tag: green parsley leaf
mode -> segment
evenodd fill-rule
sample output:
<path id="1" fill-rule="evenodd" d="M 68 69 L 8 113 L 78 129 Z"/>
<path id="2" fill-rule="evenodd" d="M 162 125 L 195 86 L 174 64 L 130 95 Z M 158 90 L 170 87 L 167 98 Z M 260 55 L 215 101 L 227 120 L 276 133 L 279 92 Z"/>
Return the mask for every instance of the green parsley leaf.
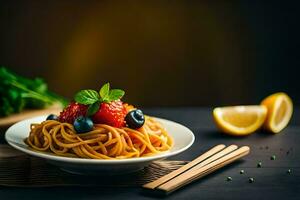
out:
<path id="1" fill-rule="evenodd" d="M 16 74 L 8 69 L 0 66 L 0 116 L 5 116 L 14 113 L 20 112 L 26 108 L 43 108 L 48 106 L 58 101 L 61 105 L 67 104 L 66 99 L 49 91 L 47 87 L 47 83 L 41 78 L 29 79 Z"/>
<path id="2" fill-rule="evenodd" d="M 82 90 L 80 91 L 76 94 L 74 100 L 75 98 L 75 101 L 81 104 L 88 105 L 93 104 L 98 101 L 99 101 L 100 98 L 98 92 L 97 92 L 94 90 Z"/>
<path id="3" fill-rule="evenodd" d="M 112 89 L 109 94 L 109 100 L 112 101 L 120 99 L 124 96 L 125 92 L 123 90 L 119 89 Z"/>
<path id="4" fill-rule="evenodd" d="M 7 116 L 13 113 L 14 113 L 14 108 L 12 104 L 11 106 L 11 102 L 5 97 L 1 97 L 0 100 L 0 116 Z"/>
<path id="5" fill-rule="evenodd" d="M 87 115 L 90 116 L 94 115 L 99 109 L 100 105 L 100 101 L 98 101 L 90 105 L 89 106 L 87 111 Z"/>
<path id="6" fill-rule="evenodd" d="M 101 88 L 99 92 L 100 96 L 103 100 L 106 100 L 108 97 L 110 89 L 110 85 L 111 84 L 107 83 L 105 84 L 101 87 Z"/>

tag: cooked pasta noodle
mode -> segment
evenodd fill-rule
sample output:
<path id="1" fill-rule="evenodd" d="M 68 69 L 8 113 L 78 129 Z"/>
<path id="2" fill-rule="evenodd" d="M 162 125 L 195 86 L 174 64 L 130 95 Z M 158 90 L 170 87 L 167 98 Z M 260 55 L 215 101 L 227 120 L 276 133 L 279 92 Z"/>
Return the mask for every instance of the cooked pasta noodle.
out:
<path id="1" fill-rule="evenodd" d="M 30 135 L 24 141 L 32 148 L 39 151 L 52 152 L 57 155 L 69 157 L 75 157 L 97 159 L 118 159 L 149 156 L 167 151 L 173 146 L 173 140 L 162 126 L 151 117 L 146 116 L 145 124 L 140 128 L 136 130 L 125 127 L 121 128 L 118 128 L 103 124 L 95 124 L 93 130 L 87 133 L 77 134 L 74 129 L 73 125 L 52 120 L 48 120 L 38 124 L 31 124 L 31 128 Z"/>

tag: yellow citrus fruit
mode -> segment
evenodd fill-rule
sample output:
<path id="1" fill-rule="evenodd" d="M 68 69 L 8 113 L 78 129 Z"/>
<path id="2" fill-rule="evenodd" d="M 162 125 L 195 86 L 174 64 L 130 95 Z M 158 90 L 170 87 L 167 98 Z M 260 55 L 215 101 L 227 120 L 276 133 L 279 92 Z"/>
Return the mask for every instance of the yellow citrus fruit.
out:
<path id="1" fill-rule="evenodd" d="M 213 116 L 217 126 L 225 133 L 236 136 L 243 136 L 248 135 L 252 133 L 261 127 L 265 120 L 267 115 L 267 108 L 262 105 L 251 105 L 247 106 L 240 106 L 220 107 L 213 109 Z"/>
<path id="2" fill-rule="evenodd" d="M 265 129 L 274 133 L 278 133 L 279 132 L 286 127 L 290 120 L 292 115 L 293 109 L 293 104 L 291 98 L 286 94 L 282 92 L 280 92 L 271 95 L 265 98 L 261 103 L 261 105 L 263 105 L 267 107 L 268 111 L 266 120 L 263 126 Z"/>

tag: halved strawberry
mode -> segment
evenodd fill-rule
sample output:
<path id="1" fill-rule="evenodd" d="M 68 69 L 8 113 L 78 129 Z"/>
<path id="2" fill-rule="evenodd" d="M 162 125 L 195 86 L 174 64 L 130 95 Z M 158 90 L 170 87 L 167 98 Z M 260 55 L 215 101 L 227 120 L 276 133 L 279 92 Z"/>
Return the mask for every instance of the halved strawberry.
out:
<path id="1" fill-rule="evenodd" d="M 118 127 L 118 128 L 121 127 L 125 126 L 125 120 L 124 120 L 127 113 L 127 110 L 124 106 L 122 101 L 118 100 L 107 103 L 101 103 L 100 108 L 93 116 L 93 122 L 96 123 L 107 124 L 111 126 Z"/>
<path id="2" fill-rule="evenodd" d="M 76 102 L 71 102 L 61 113 L 60 111 L 59 120 L 61 122 L 65 122 L 73 124 L 74 121 L 77 117 L 82 116 L 86 116 L 87 112 L 88 106 L 81 104 L 80 104 Z"/>

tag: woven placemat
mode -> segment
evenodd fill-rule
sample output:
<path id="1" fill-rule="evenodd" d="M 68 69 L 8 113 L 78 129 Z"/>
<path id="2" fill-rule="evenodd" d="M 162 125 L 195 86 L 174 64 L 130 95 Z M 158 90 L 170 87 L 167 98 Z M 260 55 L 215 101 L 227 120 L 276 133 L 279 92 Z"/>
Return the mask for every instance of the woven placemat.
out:
<path id="1" fill-rule="evenodd" d="M 188 162 L 184 161 L 157 161 L 152 163 L 144 169 L 134 173 L 122 175 L 108 176 L 88 176 L 71 174 L 66 172 L 55 166 L 48 164 L 45 160 L 28 156 L 24 154 L 14 150 L 6 145 L 0 145 L 0 186 L 19 187 L 44 187 L 67 186 L 77 186 L 86 187 L 90 186 L 113 187 L 130 187 L 139 186 L 157 179 L 158 178 L 175 170 Z"/>

